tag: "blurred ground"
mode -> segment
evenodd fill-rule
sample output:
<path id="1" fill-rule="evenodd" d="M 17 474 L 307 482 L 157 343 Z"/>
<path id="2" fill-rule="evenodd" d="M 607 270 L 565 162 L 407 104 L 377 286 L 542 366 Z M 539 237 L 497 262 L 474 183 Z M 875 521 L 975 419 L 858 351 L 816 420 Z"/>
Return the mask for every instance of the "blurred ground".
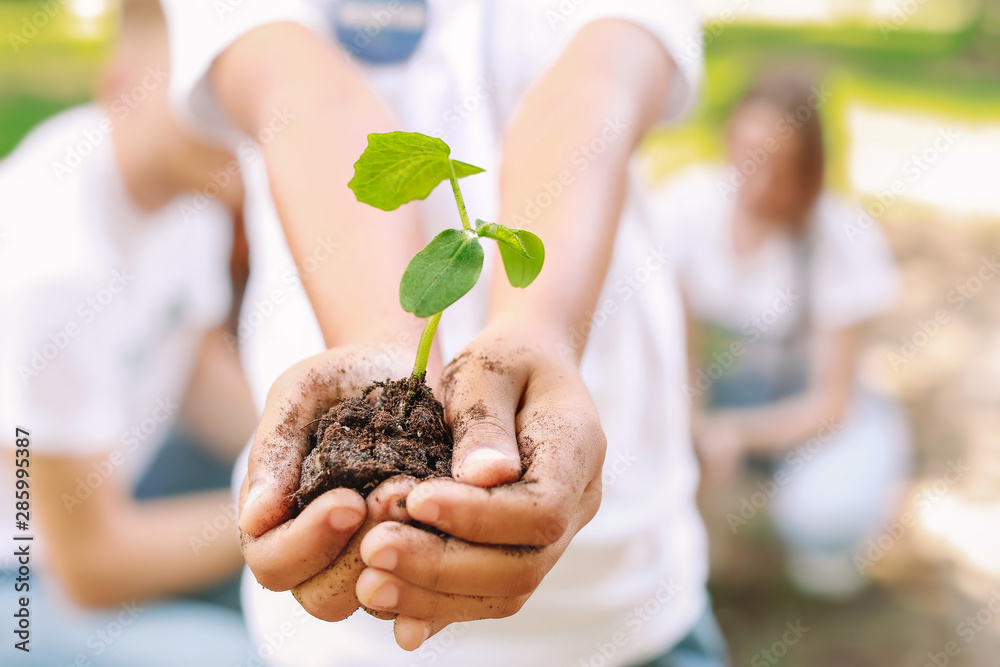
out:
<path id="1" fill-rule="evenodd" d="M 965 224 L 924 212 L 890 211 L 883 223 L 897 255 L 904 278 L 903 299 L 896 310 L 877 324 L 865 366 L 867 376 L 903 401 L 912 420 L 917 454 L 908 500 L 900 510 L 922 516 L 919 524 L 901 534 L 871 567 L 873 584 L 857 598 L 839 602 L 813 601 L 795 592 L 784 579 L 782 556 L 763 512 L 734 536 L 723 517 L 757 488 L 753 479 L 702 502 L 712 541 L 712 590 L 719 620 L 731 645 L 734 665 L 786 665 L 790 667 L 944 667 L 995 667 L 1000 664 L 1000 622 L 987 603 L 995 590 L 1000 591 L 1000 554 L 993 549 L 998 524 L 985 522 L 970 506 L 990 508 L 1000 500 L 1000 383 L 1000 278 L 983 281 L 977 293 L 975 276 L 985 260 L 994 257 L 1000 240 L 1000 224 Z M 786 633 L 788 622 L 809 628 L 795 644 L 764 654 Z M 942 308 L 950 317 L 937 333 L 924 338 L 916 332 Z M 960 462 L 971 469 L 940 494 L 949 462 Z M 917 350 L 902 364 L 888 353 L 903 355 L 904 336 Z M 961 284 L 972 297 L 960 308 L 957 288 Z M 929 512 L 918 513 L 916 499 L 924 497 Z M 952 655 L 945 654 L 946 645 L 953 640 Z M 983 572 L 993 560 L 993 575 Z"/>

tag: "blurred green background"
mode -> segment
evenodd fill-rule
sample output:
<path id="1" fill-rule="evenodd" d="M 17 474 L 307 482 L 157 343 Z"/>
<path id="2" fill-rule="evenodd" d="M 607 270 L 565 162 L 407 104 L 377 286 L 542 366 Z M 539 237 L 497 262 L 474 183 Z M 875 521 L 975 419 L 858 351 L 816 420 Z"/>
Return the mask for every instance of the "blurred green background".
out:
<path id="1" fill-rule="evenodd" d="M 43 119 L 65 108 L 90 99 L 98 69 L 107 56 L 117 30 L 117 4 L 109 0 L 33 0 L 2 0 L 0 4 L 0 116 L 0 155 L 5 155 L 31 127 Z"/>
<path id="2" fill-rule="evenodd" d="M 961 127 L 992 128 L 991 147 L 1000 150 L 1000 0 L 709 0 L 698 0 L 705 19 L 706 86 L 697 115 L 683 125 L 654 133 L 645 153 L 649 178 L 656 183 L 691 162 L 722 157 L 723 119 L 758 72 L 773 65 L 793 63 L 816 72 L 833 94 L 821 112 L 827 127 L 830 161 L 829 184 L 839 191 L 861 195 L 879 192 L 878 174 L 852 174 L 852 161 L 864 161 L 872 123 L 850 122 L 851 113 L 860 110 L 909 118 L 924 117 L 953 123 Z M 97 71 L 116 35 L 118 3 L 113 0 L 0 0 L 0 31 L 4 44 L 0 51 L 0 156 L 5 155 L 34 124 L 52 113 L 89 99 Z M 976 216 L 1000 217 L 1000 199 L 983 197 L 984 201 L 947 201 L 948 187 L 943 182 L 934 189 L 946 194 L 929 197 L 932 204 Z M 951 169 L 938 171 L 937 180 L 964 180 Z"/>

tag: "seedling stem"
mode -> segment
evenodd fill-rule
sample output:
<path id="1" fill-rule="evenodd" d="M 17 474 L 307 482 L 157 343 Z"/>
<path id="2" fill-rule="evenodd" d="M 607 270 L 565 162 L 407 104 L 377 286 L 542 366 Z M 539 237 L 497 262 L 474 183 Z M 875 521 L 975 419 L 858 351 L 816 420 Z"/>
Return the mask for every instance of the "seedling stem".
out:
<path id="1" fill-rule="evenodd" d="M 425 375 L 431 347 L 436 330 L 442 314 L 441 312 L 427 318 L 419 343 L 415 362 L 412 374 L 413 377 L 419 379 Z"/>
<path id="2" fill-rule="evenodd" d="M 449 160 L 450 176 L 450 181 L 456 201 L 461 219 L 463 227 L 466 231 L 472 231 L 472 227 L 470 223 L 464 201 L 455 172 L 453 164 Z"/>

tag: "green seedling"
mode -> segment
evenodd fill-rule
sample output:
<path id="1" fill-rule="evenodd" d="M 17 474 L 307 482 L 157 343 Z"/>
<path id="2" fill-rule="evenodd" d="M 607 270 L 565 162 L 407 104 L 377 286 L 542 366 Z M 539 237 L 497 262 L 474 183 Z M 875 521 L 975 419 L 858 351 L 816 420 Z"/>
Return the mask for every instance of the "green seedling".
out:
<path id="1" fill-rule="evenodd" d="M 404 310 L 427 320 L 419 344 L 412 376 L 420 380 L 425 374 L 431 346 L 442 312 L 471 290 L 479 279 L 484 261 L 484 252 L 480 238 L 490 238 L 497 242 L 507 277 L 513 287 L 524 288 L 531 284 L 540 272 L 544 261 L 544 246 L 534 233 L 478 220 L 472 228 L 459 185 L 459 179 L 483 172 L 481 168 L 450 158 L 450 148 L 444 141 L 418 133 L 392 132 L 384 134 L 369 134 L 367 147 L 355 165 L 355 175 L 348 184 L 359 201 L 386 211 L 394 210 L 411 201 L 424 199 L 443 181 L 450 180 L 462 225 L 461 229 L 445 229 L 412 258 L 402 276 L 399 292 L 400 302 Z"/>

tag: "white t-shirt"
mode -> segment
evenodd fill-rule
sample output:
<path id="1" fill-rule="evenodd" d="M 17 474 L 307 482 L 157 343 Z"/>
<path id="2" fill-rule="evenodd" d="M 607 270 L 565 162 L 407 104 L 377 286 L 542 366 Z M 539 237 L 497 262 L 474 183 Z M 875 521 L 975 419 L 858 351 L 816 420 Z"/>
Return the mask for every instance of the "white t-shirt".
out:
<path id="1" fill-rule="evenodd" d="M 821 195 L 809 226 L 809 239 L 799 242 L 785 234 L 774 234 L 751 254 L 736 254 L 731 229 L 735 196 L 719 186 L 729 180 L 724 170 L 700 165 L 679 175 L 653 196 L 655 211 L 669 236 L 679 280 L 692 312 L 697 318 L 740 333 L 749 339 L 783 339 L 804 320 L 808 326 L 823 330 L 841 329 L 880 315 L 893 305 L 898 289 L 898 273 L 892 252 L 880 227 L 862 211 L 826 194 Z"/>
<path id="2" fill-rule="evenodd" d="M 249 575 L 244 578 L 244 609 L 261 653 L 280 665 L 574 665 L 613 647 L 609 665 L 630 664 L 661 653 L 687 633 L 706 605 L 707 555 L 704 532 L 694 501 L 698 472 L 690 445 L 686 407 L 681 390 L 684 377 L 682 321 L 679 300 L 634 176 L 614 255 L 582 366 L 608 436 L 603 506 L 595 519 L 583 529 L 523 609 L 511 618 L 458 625 L 430 641 L 414 655 L 395 646 L 391 625 L 361 613 L 331 625 L 306 615 L 290 594 L 265 591 Z M 531 0 L 429 0 L 427 31 L 414 56 L 401 65 L 366 66 L 367 75 L 406 129 L 442 136 L 456 157 L 486 168 L 489 174 L 462 182 L 468 209 L 487 220 L 496 218 L 499 135 L 528 84 L 553 60 L 578 27 L 599 17 L 622 17 L 648 28 L 673 55 L 698 42 L 697 21 L 686 3 L 657 0 L 591 0 L 586 3 Z M 298 277 L 271 200 L 260 152 L 239 150 L 248 190 L 247 225 L 253 271 L 244 305 L 242 348 L 245 367 L 259 407 L 275 378 L 295 362 L 324 350 L 322 336 Z M 278 21 L 296 21 L 328 35 L 323 3 L 244 0 L 240 3 L 196 3 L 165 1 L 174 60 L 172 93 L 182 115 L 213 136 L 234 136 L 212 97 L 205 74 L 214 58 L 241 34 L 255 26 Z M 452 358 L 486 323 L 487 280 L 482 280 L 473 291 L 449 309 L 438 333 L 445 358 Z M 428 239 L 454 218 L 454 204 L 446 188 L 438 188 L 421 206 Z M 689 107 L 700 78 L 700 63 L 680 58 L 672 117 Z M 489 276 L 495 250 L 488 247 L 484 276 Z"/>
<path id="3" fill-rule="evenodd" d="M 129 485 L 139 478 L 176 417 L 203 334 L 224 320 L 231 302 L 228 270 L 232 231 L 230 215 L 217 202 L 195 208 L 190 197 L 180 197 L 153 214 L 138 209 L 129 198 L 112 150 L 113 122 L 95 106 L 83 106 L 62 113 L 37 126 L 0 165 L 0 200 L 3 204 L 0 253 L 0 424 L 4 430 L 0 490 L 4 498 L 13 498 L 12 444 L 15 425 L 30 430 L 33 455 L 87 457 L 107 452 L 108 457 L 69 494 L 68 510 L 112 474 Z M 14 522 L 0 515 L 4 532 Z M 0 513 L 11 509 L 12 501 L 0 503 Z"/>

